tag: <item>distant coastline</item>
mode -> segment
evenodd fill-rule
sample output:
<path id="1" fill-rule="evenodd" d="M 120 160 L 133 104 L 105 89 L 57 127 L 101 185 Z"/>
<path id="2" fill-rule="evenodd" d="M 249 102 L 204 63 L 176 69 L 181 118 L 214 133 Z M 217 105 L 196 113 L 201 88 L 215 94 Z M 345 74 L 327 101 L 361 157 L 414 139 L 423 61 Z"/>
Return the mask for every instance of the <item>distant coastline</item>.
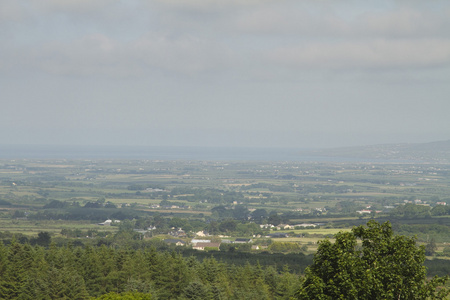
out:
<path id="1" fill-rule="evenodd" d="M 261 161 L 274 162 L 278 161 L 295 162 L 375 162 L 396 162 L 391 160 L 386 160 L 352 157 L 348 157 L 316 155 L 304 155 L 303 153 L 310 150 L 291 148 L 266 148 L 200 147 L 162 146 L 82 146 L 78 145 L 74 146 L 64 145 L 0 145 L 0 159 L 5 159 L 9 160 L 18 159 L 85 159 L 89 160 L 116 159 L 145 160 L 158 160 L 175 161 L 179 160 L 208 161 Z"/>
<path id="2" fill-rule="evenodd" d="M 137 159 L 160 160 L 189 160 L 212 161 L 307 161 L 334 162 L 343 162 L 347 161 L 352 162 L 361 161 L 361 159 L 317 156 L 306 156 L 298 154 L 306 149 L 280 148 L 244 148 L 222 147 L 203 147 L 149 146 L 101 146 L 35 145 L 0 145 L 0 159 Z"/>

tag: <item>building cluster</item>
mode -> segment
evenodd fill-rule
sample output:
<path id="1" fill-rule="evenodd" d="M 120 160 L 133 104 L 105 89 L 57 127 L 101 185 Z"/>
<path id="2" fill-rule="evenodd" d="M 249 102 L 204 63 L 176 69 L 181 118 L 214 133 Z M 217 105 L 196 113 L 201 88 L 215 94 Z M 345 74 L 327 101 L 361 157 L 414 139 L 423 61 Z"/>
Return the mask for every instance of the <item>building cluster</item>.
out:
<path id="1" fill-rule="evenodd" d="M 237 238 L 233 241 L 224 239 L 220 242 L 215 242 L 210 239 L 204 239 L 194 238 L 188 243 L 186 241 L 179 239 L 167 239 L 163 240 L 168 244 L 173 244 L 177 246 L 184 246 L 191 245 L 193 249 L 202 251 L 209 250 L 219 250 L 222 243 L 233 244 L 238 244 L 253 243 L 252 239 Z M 251 247 L 257 250 L 260 248 L 258 247 Z"/>
<path id="2" fill-rule="evenodd" d="M 109 226 L 115 223 L 120 223 L 120 220 L 114 220 L 108 219 L 103 222 L 97 224 L 99 225 L 104 226 Z"/>
<path id="3" fill-rule="evenodd" d="M 291 225 L 287 224 L 280 224 L 276 226 L 271 224 L 264 224 L 260 225 L 261 230 L 262 229 L 281 230 L 291 230 L 298 229 L 311 228 L 315 228 L 320 225 L 318 224 L 307 223 L 304 223 L 300 224 Z"/>

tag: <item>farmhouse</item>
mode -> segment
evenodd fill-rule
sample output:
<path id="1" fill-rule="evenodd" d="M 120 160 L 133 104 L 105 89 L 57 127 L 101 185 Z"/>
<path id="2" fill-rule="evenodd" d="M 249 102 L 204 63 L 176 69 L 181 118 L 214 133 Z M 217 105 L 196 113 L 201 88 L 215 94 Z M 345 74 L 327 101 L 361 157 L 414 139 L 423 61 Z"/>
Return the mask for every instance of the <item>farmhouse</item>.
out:
<path id="1" fill-rule="evenodd" d="M 270 238 L 286 238 L 290 236 L 286 233 L 271 233 L 273 234 L 269 234 L 265 237 Z"/>
<path id="2" fill-rule="evenodd" d="M 182 240 L 178 239 L 165 239 L 164 242 L 168 244 L 175 244 L 177 246 L 185 246 L 186 244 L 186 242 Z"/>
<path id="3" fill-rule="evenodd" d="M 205 249 L 208 250 L 219 250 L 220 244 L 221 243 L 197 243 L 191 248 L 198 250 L 204 251 Z"/>
<path id="4" fill-rule="evenodd" d="M 253 241 L 250 239 L 240 238 L 236 238 L 234 242 L 235 243 L 250 243 Z"/>
<path id="5" fill-rule="evenodd" d="M 115 220 L 113 221 L 109 219 L 101 223 L 98 223 L 98 225 L 107 226 L 109 226 L 113 223 L 118 223 L 121 221 L 119 220 Z"/>
<path id="6" fill-rule="evenodd" d="M 201 239 L 192 239 L 190 243 L 194 245 L 198 243 L 211 243 L 211 240 Z"/>
<path id="7" fill-rule="evenodd" d="M 280 230 L 290 230 L 294 229 L 294 226 L 287 224 L 281 224 L 277 226 L 277 229 Z"/>

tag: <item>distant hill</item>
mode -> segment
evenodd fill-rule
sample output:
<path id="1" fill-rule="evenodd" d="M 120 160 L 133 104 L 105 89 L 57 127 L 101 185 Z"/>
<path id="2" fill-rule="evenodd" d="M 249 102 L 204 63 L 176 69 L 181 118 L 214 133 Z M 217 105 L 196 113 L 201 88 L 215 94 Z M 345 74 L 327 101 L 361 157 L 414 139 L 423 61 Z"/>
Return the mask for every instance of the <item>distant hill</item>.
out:
<path id="1" fill-rule="evenodd" d="M 329 149 L 324 149 L 305 151 L 301 152 L 300 155 L 330 157 L 335 157 L 370 160 L 370 159 L 381 160 L 423 162 L 446 163 L 450 163 L 450 140 L 425 143 L 414 143 L 386 144 L 365 146 L 351 147 L 345 147 Z"/>

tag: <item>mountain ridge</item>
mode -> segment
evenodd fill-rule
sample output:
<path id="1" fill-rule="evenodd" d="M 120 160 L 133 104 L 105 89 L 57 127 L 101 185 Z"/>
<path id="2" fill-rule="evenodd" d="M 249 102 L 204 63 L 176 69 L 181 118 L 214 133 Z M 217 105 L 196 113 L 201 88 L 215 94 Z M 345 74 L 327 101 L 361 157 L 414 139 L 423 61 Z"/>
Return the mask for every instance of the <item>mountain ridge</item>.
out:
<path id="1" fill-rule="evenodd" d="M 345 147 L 326 149 L 322 149 L 305 151 L 301 151 L 300 155 L 336 157 L 370 160 L 370 159 L 381 160 L 405 161 L 431 163 L 450 163 L 450 140 L 422 143 L 403 143 L 381 144 L 363 146 Z"/>

